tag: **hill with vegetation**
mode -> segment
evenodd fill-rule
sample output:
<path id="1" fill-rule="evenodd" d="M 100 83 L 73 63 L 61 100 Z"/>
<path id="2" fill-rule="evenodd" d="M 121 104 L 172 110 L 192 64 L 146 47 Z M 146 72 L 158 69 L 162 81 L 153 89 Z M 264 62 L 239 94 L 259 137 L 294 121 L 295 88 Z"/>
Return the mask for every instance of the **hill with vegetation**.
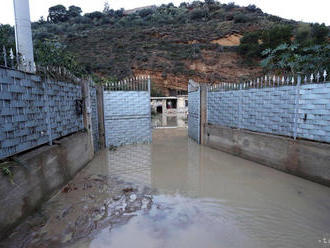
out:
<path id="1" fill-rule="evenodd" d="M 236 81 L 245 80 L 258 75 L 267 70 L 298 72 L 299 71 L 309 72 L 322 68 L 329 68 L 329 28 L 323 24 L 308 24 L 285 19 L 265 13 L 254 5 L 243 7 L 238 6 L 233 3 L 224 4 L 211 0 L 207 0 L 203 2 L 197 1 L 190 3 L 182 3 L 177 7 L 172 4 L 137 9 L 133 11 L 113 10 L 106 3 L 103 11 L 89 13 L 82 15 L 82 10 L 76 6 L 70 6 L 68 9 L 61 5 L 50 7 L 47 21 L 43 18 L 32 24 L 37 64 L 51 64 L 65 66 L 79 76 L 86 74 L 92 74 L 99 81 L 120 79 L 139 74 L 150 74 L 160 90 L 172 89 L 177 90 L 186 90 L 188 79 L 192 78 L 201 82 Z M 7 27 L 8 34 L 14 32 Z"/>

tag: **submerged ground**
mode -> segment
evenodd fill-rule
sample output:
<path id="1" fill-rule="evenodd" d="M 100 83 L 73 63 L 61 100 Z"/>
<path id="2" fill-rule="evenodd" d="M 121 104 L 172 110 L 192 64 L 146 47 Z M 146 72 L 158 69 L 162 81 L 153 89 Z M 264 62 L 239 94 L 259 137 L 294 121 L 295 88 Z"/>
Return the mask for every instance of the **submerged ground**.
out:
<path id="1" fill-rule="evenodd" d="M 205 247 L 209 248 L 274 247 L 327 247 L 324 241 L 330 239 L 330 188 L 307 181 L 222 152 L 198 145 L 188 138 L 186 129 L 156 129 L 153 134 L 153 143 L 149 145 L 133 145 L 99 152 L 94 160 L 54 197 L 48 202 L 44 204 L 41 210 L 18 227 L 8 239 L 0 243 L 0 247 L 48 247 L 94 248 L 113 247 L 153 247 Z"/>

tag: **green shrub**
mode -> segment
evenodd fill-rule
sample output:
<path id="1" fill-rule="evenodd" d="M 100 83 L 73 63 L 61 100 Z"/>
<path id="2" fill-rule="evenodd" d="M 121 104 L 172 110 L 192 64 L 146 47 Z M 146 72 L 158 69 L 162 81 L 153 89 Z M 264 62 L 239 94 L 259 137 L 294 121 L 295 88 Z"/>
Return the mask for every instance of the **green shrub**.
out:
<path id="1" fill-rule="evenodd" d="M 237 23 L 245 23 L 250 21 L 251 19 L 250 17 L 244 14 L 238 14 L 234 16 L 234 22 Z"/>

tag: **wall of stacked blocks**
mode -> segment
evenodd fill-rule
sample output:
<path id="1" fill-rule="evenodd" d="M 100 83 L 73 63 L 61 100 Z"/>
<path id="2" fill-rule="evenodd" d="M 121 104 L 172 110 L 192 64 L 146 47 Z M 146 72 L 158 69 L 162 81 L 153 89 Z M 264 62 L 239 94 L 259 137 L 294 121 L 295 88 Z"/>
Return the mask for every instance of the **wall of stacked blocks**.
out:
<path id="1" fill-rule="evenodd" d="M 84 129 L 83 116 L 81 112 L 77 111 L 76 100 L 82 100 L 82 93 L 81 86 L 78 84 L 49 80 L 44 80 L 38 76 L 0 67 L 0 159 L 5 158 L 41 145 Z M 92 107 L 93 109 L 93 98 L 96 105 L 96 94 L 92 93 Z M 93 119 L 98 116 L 96 112 Z"/>
<path id="2" fill-rule="evenodd" d="M 106 147 L 119 146 L 126 144 L 146 143 L 150 143 L 152 139 L 151 126 L 150 92 L 146 91 L 112 91 L 104 90 L 104 118 Z"/>
<path id="3" fill-rule="evenodd" d="M 316 83 L 297 85 L 284 85 L 277 87 L 255 88 L 228 90 L 209 89 L 207 99 L 207 118 L 209 124 L 245 129 L 260 132 L 306 139 L 330 143 L 330 82 L 323 82 L 321 83 Z"/>

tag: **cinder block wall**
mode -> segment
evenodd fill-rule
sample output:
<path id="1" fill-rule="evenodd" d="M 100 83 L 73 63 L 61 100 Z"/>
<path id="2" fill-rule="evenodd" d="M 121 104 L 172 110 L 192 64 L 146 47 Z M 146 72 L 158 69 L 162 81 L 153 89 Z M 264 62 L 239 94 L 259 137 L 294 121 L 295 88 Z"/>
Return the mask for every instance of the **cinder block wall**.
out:
<path id="1" fill-rule="evenodd" d="M 315 84 L 303 85 L 300 90 L 299 93 L 298 118 L 297 136 L 303 138 L 314 140 L 322 141 L 330 143 L 330 82 L 323 84 Z"/>
<path id="2" fill-rule="evenodd" d="M 46 143 L 51 139 L 55 139 L 65 136 L 83 129 L 83 118 L 82 114 L 77 114 L 76 109 L 76 100 L 82 99 L 82 94 L 80 85 L 55 81 L 49 81 L 43 80 L 38 76 L 13 70 L 0 68 L 0 159 L 10 156 Z"/>
<path id="3" fill-rule="evenodd" d="M 104 91 L 104 117 L 106 142 L 106 146 L 120 146 L 125 144 L 144 143 L 150 143 L 152 139 L 151 126 L 150 92 L 146 91 Z"/>
<path id="4" fill-rule="evenodd" d="M 279 87 L 224 91 L 212 92 L 208 92 L 208 123 L 223 126 L 240 128 L 260 132 L 308 139 L 317 141 L 330 142 L 330 83 L 321 83 L 317 84 L 310 84 L 298 86 L 283 86 Z"/>

